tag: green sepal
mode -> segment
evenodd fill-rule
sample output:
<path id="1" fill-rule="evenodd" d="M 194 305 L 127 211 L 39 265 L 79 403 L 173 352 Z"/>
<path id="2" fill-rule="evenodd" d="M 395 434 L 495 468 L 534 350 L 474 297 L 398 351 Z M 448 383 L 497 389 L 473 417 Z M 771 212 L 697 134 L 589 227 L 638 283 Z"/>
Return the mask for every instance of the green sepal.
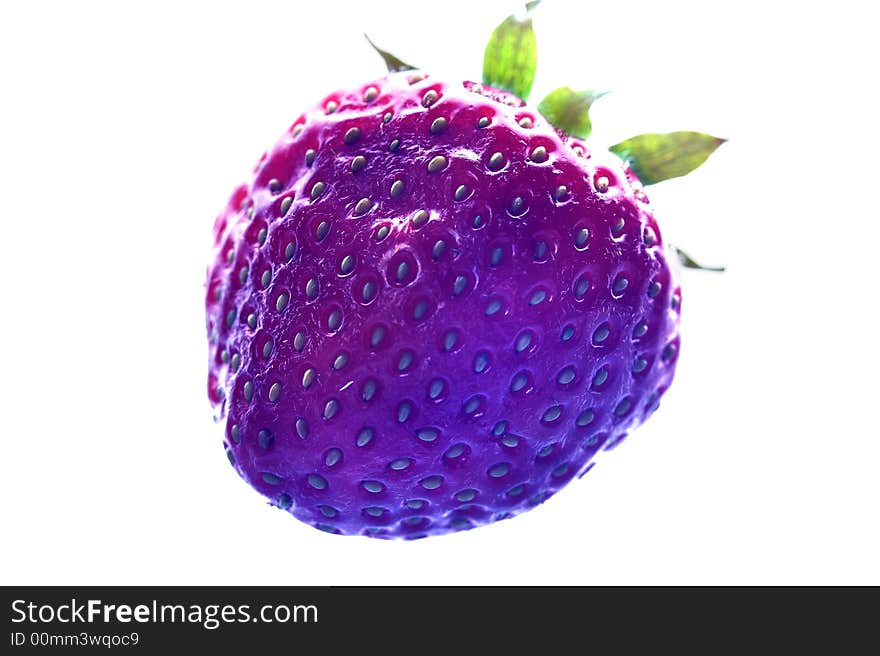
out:
<path id="1" fill-rule="evenodd" d="M 369 36 L 365 33 L 364 36 L 376 52 L 381 56 L 384 61 L 389 73 L 411 70 L 415 70 L 417 68 L 403 61 L 394 55 L 380 48 L 371 40 Z"/>
<path id="2" fill-rule="evenodd" d="M 607 91 L 575 91 L 569 87 L 559 87 L 547 95 L 538 105 L 538 111 L 555 127 L 572 136 L 585 139 L 590 135 L 592 128 L 589 111 L 593 102 L 607 93 Z"/>
<path id="3" fill-rule="evenodd" d="M 700 166 L 726 140 L 703 133 L 690 131 L 681 131 L 666 133 L 649 133 L 636 136 L 610 147 L 610 150 L 628 162 L 643 184 L 649 185 L 673 178 L 683 176 Z"/>
<path id="4" fill-rule="evenodd" d="M 703 265 L 694 260 L 691 256 L 681 249 L 675 246 L 672 247 L 678 258 L 682 266 L 693 269 L 716 272 L 723 272 L 727 269 L 723 266 L 709 266 Z"/>
<path id="5" fill-rule="evenodd" d="M 534 80 L 537 62 L 537 43 L 532 24 L 531 11 L 538 5 L 537 1 L 527 3 L 525 17 L 521 18 L 511 15 L 500 24 L 492 33 L 485 49 L 484 55 L 482 80 L 484 84 L 510 92 L 523 100 L 527 100 Z"/>

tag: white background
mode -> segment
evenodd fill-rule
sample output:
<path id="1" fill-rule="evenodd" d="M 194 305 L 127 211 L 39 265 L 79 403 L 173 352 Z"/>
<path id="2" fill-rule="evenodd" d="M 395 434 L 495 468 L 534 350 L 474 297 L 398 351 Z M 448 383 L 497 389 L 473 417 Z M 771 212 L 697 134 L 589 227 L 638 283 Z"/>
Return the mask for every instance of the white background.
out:
<path id="1" fill-rule="evenodd" d="M 206 366 L 202 287 L 214 216 L 255 161 L 301 110 L 337 87 L 360 84 L 384 71 L 360 33 L 439 76 L 478 79 L 486 37 L 517 2 L 434 1 L 283 2 L 5 2 L 0 5 L 0 283 L 2 290 L 0 373 L 0 523 L 0 582 L 7 584 L 381 584 L 880 583 L 878 379 L 878 232 L 876 36 L 864 2 L 821 2 L 545 2 L 535 16 L 541 56 L 534 100 L 556 85 L 615 89 L 593 107 L 596 140 L 606 145 L 641 131 L 700 129 L 731 139 L 697 173 L 650 191 L 665 235 L 708 262 L 728 265 L 726 275 L 685 272 L 682 349 L 676 382 L 655 417 L 586 476 L 539 508 L 518 518 L 474 531 L 408 543 L 323 535 L 264 503 L 228 466 L 205 394 Z"/>

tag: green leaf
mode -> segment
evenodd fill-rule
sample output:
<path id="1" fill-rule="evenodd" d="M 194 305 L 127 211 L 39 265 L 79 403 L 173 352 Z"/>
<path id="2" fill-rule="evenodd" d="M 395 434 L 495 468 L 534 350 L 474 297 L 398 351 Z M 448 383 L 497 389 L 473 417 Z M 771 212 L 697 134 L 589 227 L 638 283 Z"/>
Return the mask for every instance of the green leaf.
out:
<path id="1" fill-rule="evenodd" d="M 513 15 L 509 16 L 493 31 L 485 50 L 483 65 L 483 83 L 509 92 L 526 101 L 533 85 L 537 61 L 537 44 L 532 25 L 531 12 L 539 2 L 531 2 L 526 5 L 526 16 L 521 19 Z"/>
<path id="2" fill-rule="evenodd" d="M 364 36 L 373 48 L 383 59 L 389 72 L 397 72 L 409 70 L 416 70 L 416 67 L 404 62 L 394 55 L 380 48 L 371 40 L 369 36 L 365 33 Z"/>
<path id="3" fill-rule="evenodd" d="M 652 133 L 639 135 L 612 146 L 610 150 L 628 162 L 644 185 L 648 185 L 685 175 L 698 167 L 726 140 L 702 133 L 689 131 L 681 131 L 662 134 Z"/>
<path id="4" fill-rule="evenodd" d="M 709 266 L 703 265 L 694 260 L 691 256 L 681 249 L 673 245 L 673 249 L 683 267 L 694 269 L 716 272 L 725 272 L 725 266 Z"/>
<path id="5" fill-rule="evenodd" d="M 593 102 L 608 92 L 602 91 L 575 91 L 568 87 L 560 87 L 549 93 L 538 105 L 538 111 L 555 127 L 573 136 L 585 139 L 590 135 L 592 127 L 589 115 L 589 110 Z"/>

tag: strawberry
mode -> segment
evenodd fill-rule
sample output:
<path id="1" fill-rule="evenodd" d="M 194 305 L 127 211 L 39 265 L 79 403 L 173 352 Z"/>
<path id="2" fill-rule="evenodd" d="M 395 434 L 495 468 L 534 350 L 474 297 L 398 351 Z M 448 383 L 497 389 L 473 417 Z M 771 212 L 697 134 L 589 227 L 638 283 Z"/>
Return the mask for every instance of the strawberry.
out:
<path id="1" fill-rule="evenodd" d="M 619 146 L 633 166 L 608 151 L 592 151 L 581 138 L 588 105 L 599 95 L 560 90 L 536 111 L 523 102 L 532 78 L 518 73 L 493 85 L 436 81 L 381 51 L 395 72 L 358 88 L 332 93 L 298 119 L 260 160 L 250 181 L 236 189 L 214 226 L 214 254 L 207 281 L 207 327 L 211 345 L 208 393 L 225 433 L 227 456 L 241 476 L 274 504 L 313 526 L 334 533 L 413 538 L 455 531 L 507 518 L 537 505 L 591 468 L 597 452 L 613 448 L 654 411 L 673 378 L 679 347 L 680 291 L 660 232 L 636 170 L 663 177 L 655 134 Z M 492 37 L 521 39 L 532 32 L 529 20 L 508 19 Z M 554 126 L 541 114 L 559 118 Z"/>

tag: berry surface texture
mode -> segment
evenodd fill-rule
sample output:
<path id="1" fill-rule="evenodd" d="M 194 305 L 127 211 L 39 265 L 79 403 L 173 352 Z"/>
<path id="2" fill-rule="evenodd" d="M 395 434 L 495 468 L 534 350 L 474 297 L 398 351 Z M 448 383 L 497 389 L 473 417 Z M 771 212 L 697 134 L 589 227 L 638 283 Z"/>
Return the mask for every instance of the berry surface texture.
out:
<path id="1" fill-rule="evenodd" d="M 511 517 L 540 503 L 591 468 L 596 454 L 616 446 L 654 411 L 673 378 L 679 346 L 678 325 L 681 297 L 641 182 L 623 160 L 608 151 L 591 152 L 584 141 L 567 136 L 513 95 L 478 83 L 450 83 L 405 70 L 353 89 L 333 93 L 299 117 L 258 163 L 249 181 L 235 190 L 215 223 L 213 255 L 206 286 L 207 324 L 210 346 L 208 394 L 225 436 L 225 449 L 235 470 L 271 503 L 310 525 L 332 533 L 410 539 L 462 530 Z"/>

